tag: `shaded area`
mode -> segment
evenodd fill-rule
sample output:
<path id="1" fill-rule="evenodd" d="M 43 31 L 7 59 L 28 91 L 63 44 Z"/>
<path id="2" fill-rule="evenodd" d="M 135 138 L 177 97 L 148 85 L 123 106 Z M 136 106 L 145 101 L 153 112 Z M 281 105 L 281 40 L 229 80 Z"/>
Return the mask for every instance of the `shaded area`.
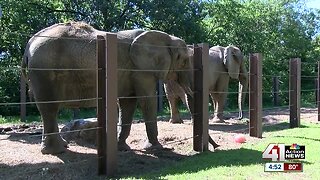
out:
<path id="1" fill-rule="evenodd" d="M 225 166 L 229 167 L 239 165 L 245 166 L 263 163 L 261 156 L 262 152 L 249 149 L 229 149 L 232 148 L 240 148 L 233 141 L 234 134 L 229 133 L 230 131 L 249 128 L 246 121 L 240 121 L 229 119 L 226 124 L 220 123 L 210 123 L 209 127 L 210 131 L 215 131 L 214 134 L 220 134 L 214 137 L 219 140 L 226 149 L 215 152 L 208 152 L 201 154 L 192 151 L 192 140 L 185 141 L 184 138 L 192 134 L 192 126 L 187 119 L 185 124 L 172 124 L 165 122 L 159 123 L 159 130 L 166 129 L 166 131 L 159 131 L 160 138 L 162 145 L 167 143 L 174 149 L 157 151 L 142 151 L 138 150 L 125 152 L 118 152 L 118 171 L 115 178 L 121 178 L 128 177 L 135 178 L 158 179 L 162 176 L 178 174 L 186 172 L 196 172 L 210 168 Z M 94 145 L 85 143 L 81 144 L 72 142 L 68 152 L 55 156 L 41 154 L 40 150 L 41 134 L 37 134 L 30 132 L 13 132 L 11 133 L 0 134 L 0 139 L 5 139 L 6 142 L 0 140 L 0 147 L 5 148 L 0 158 L 0 179 L 105 179 L 105 176 L 97 176 L 97 159 L 98 159 Z M 264 122 L 263 132 L 268 132 L 279 131 L 289 129 L 289 123 L 281 121 L 279 117 L 275 117 L 276 122 L 272 123 Z M 134 130 L 130 136 L 135 138 L 128 144 L 132 145 L 141 143 L 142 139 L 145 136 L 144 123 L 136 123 Z M 260 139 L 253 140 L 248 138 L 249 142 L 259 142 Z M 305 139 L 319 141 L 319 139 L 307 138 L 302 137 Z M 241 131 L 236 133 L 246 133 L 248 129 L 245 131 Z M 170 144 L 173 140 L 180 142 Z M 307 128 L 308 126 L 302 125 L 301 128 Z M 8 158 L 15 158 L 14 162 Z M 8 156 L 11 151 L 14 155 Z M 153 174 L 144 175 L 149 172 Z M 21 148 L 22 150 L 14 149 L 15 148 Z M 298 136 L 294 138 L 303 138 Z M 53 156 L 55 160 L 51 159 Z"/>
<path id="2" fill-rule="evenodd" d="M 241 165 L 242 166 L 246 166 L 254 164 L 258 164 L 263 163 L 261 156 L 262 152 L 254 150 L 242 148 L 240 149 L 226 150 L 222 150 L 215 153 L 209 152 L 202 153 L 191 157 L 182 162 L 174 168 L 167 168 L 164 173 L 158 173 L 155 171 L 146 176 L 136 178 L 140 178 L 153 179 L 155 178 L 160 179 L 161 176 L 163 176 L 187 173 L 195 173 L 204 170 L 214 168 L 221 166 L 225 166 L 228 167 Z M 186 166 L 182 165 L 184 164 L 189 164 Z M 221 161 L 218 160 L 221 159 Z"/>
<path id="3" fill-rule="evenodd" d="M 0 163 L 0 179 L 75 179 L 73 178 L 80 179 L 91 179 L 92 176 L 97 176 L 97 154 L 87 154 L 69 151 L 65 153 L 57 156 L 62 162 L 55 162 L 27 163 L 23 163 L 16 165 L 11 165 Z"/>
<path id="4" fill-rule="evenodd" d="M 98 163 L 97 162 L 98 158 L 97 154 L 89 153 L 91 154 L 68 151 L 65 153 L 54 156 L 60 160 L 60 162 L 52 162 L 30 163 L 23 163 L 16 165 L 11 165 L 0 163 L 0 179 L 105 179 L 105 176 L 98 176 L 97 167 Z M 179 154 L 169 150 L 161 151 L 140 151 L 118 152 L 118 171 L 116 174 L 115 178 L 120 178 L 125 176 L 138 177 L 143 174 L 153 171 L 153 170 L 171 166 L 178 161 L 187 157 L 187 156 Z"/>
<path id="5" fill-rule="evenodd" d="M 181 160 L 187 158 L 188 156 L 180 154 L 178 154 L 170 150 L 159 150 L 157 151 L 137 151 L 123 152 L 119 152 L 119 165 L 118 169 L 117 178 L 129 176 L 132 177 L 139 177 L 147 172 L 151 172 L 155 170 L 161 169 L 167 167 L 169 167 L 175 164 Z"/>

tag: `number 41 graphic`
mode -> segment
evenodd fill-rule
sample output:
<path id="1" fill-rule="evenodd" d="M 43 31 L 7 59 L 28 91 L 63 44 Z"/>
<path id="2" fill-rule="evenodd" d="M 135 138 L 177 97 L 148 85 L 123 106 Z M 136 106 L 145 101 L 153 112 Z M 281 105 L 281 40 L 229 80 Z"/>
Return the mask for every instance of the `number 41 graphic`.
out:
<path id="1" fill-rule="evenodd" d="M 265 159 L 271 159 L 273 161 L 285 161 L 285 145 L 283 144 L 276 144 L 272 143 L 270 144 L 269 144 L 267 148 L 264 151 L 262 155 L 262 158 Z"/>

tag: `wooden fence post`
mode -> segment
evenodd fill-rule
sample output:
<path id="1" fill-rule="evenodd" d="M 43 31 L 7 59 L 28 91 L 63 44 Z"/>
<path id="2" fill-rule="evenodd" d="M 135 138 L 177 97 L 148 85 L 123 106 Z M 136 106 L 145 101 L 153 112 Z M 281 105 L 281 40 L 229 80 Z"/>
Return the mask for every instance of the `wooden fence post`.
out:
<path id="1" fill-rule="evenodd" d="M 118 119 L 117 110 L 117 55 L 117 36 L 111 33 L 107 33 L 105 37 L 103 36 L 97 36 L 97 57 L 98 65 L 97 82 L 98 86 L 97 87 L 98 101 L 97 110 L 98 126 L 99 128 L 97 132 L 98 158 L 98 175 L 106 175 L 109 177 L 113 177 L 117 169 L 117 123 Z"/>
<path id="2" fill-rule="evenodd" d="M 21 74 L 20 81 L 20 120 L 21 122 L 25 122 L 26 120 L 26 83 L 25 79 Z"/>
<path id="3" fill-rule="evenodd" d="M 196 46 L 194 46 L 194 59 L 193 63 L 194 69 L 194 98 L 193 96 L 194 103 L 193 107 L 195 112 L 192 114 L 193 118 L 193 146 L 194 150 L 200 152 L 207 151 L 208 149 L 208 119 L 209 119 L 208 112 L 208 102 L 209 102 L 208 98 L 209 94 L 207 85 L 204 80 L 208 71 L 208 67 L 209 49 L 208 44 L 203 43 Z"/>
<path id="4" fill-rule="evenodd" d="M 318 78 L 315 78 L 314 81 L 315 97 L 315 102 L 317 106 L 318 103 Z"/>
<path id="5" fill-rule="evenodd" d="M 289 91 L 289 96 L 290 116 L 290 128 L 299 127 L 300 125 L 300 109 L 301 105 L 300 105 L 301 85 L 301 59 L 299 58 L 292 58 L 294 59 L 290 59 L 290 70 L 289 87 L 290 93 Z"/>
<path id="6" fill-rule="evenodd" d="M 249 82 L 249 107 L 250 111 L 249 112 L 250 124 L 249 135 L 255 137 L 262 138 L 262 56 L 259 52 L 254 54 L 250 54 L 249 60 L 250 62 L 250 71 Z"/>
<path id="7" fill-rule="evenodd" d="M 279 106 L 279 78 L 278 76 L 274 76 L 273 79 L 273 105 L 275 106 Z"/>
<path id="8" fill-rule="evenodd" d="M 320 61 L 318 61 L 318 77 L 317 81 L 318 79 L 317 94 L 317 99 L 318 113 L 318 121 L 320 121 Z"/>

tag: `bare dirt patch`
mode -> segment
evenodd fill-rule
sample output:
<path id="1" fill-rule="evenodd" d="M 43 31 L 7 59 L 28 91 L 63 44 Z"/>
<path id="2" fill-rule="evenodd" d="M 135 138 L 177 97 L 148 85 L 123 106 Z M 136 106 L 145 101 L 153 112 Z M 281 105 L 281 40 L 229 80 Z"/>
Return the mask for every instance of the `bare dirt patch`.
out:
<path id="1" fill-rule="evenodd" d="M 42 155 L 40 151 L 41 133 L 41 124 L 30 124 L 26 126 L 10 125 L 4 125 L 0 126 L 0 162 L 0 179 L 102 179 L 105 177 L 97 176 L 97 157 L 95 145 L 87 143 L 70 143 L 68 152 L 57 155 Z M 197 154 L 192 147 L 192 125 L 188 119 L 184 119 L 184 124 L 173 124 L 169 123 L 167 118 L 160 118 L 158 123 L 160 143 L 168 149 L 159 151 L 143 151 L 142 146 L 146 136 L 144 123 L 135 123 L 132 127 L 131 134 L 127 141 L 133 151 L 118 153 L 118 168 L 117 177 L 133 176 L 138 177 L 140 174 L 168 166 L 190 156 Z M 255 143 L 260 141 L 260 139 L 248 136 L 248 123 L 245 121 L 238 121 L 230 118 L 226 123 L 214 123 L 210 122 L 209 133 L 220 146 L 215 152 L 211 144 L 208 149 L 214 153 L 219 153 L 219 150 L 236 149 L 243 145 L 234 142 L 234 136 L 239 133 L 245 134 L 248 143 Z M 263 120 L 265 126 L 289 120 L 289 113 L 287 109 L 274 109 L 264 111 Z M 301 118 L 305 121 L 317 122 L 317 109 L 302 109 Z"/>

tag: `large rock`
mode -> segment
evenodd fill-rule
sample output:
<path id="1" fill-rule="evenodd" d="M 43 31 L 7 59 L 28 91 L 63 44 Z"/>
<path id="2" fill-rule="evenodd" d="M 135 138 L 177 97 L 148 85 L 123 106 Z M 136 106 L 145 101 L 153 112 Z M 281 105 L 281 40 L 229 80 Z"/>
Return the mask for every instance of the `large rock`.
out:
<path id="1" fill-rule="evenodd" d="M 72 141 L 83 140 L 89 143 L 96 144 L 96 137 L 97 119 L 95 118 L 90 118 L 86 119 L 77 119 L 72 121 L 68 123 L 61 129 L 62 135 L 67 141 Z"/>

